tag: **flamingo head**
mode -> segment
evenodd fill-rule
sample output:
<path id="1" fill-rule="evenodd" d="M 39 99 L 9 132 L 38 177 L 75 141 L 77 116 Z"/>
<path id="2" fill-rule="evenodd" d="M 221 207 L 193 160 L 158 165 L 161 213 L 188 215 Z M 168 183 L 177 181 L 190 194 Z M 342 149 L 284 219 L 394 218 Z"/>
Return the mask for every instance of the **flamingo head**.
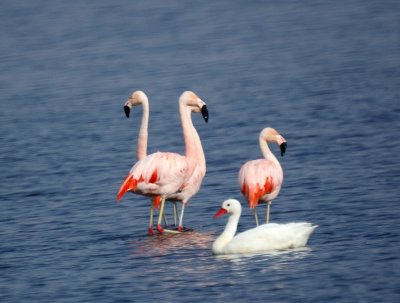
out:
<path id="1" fill-rule="evenodd" d="M 239 201 L 235 199 L 228 199 L 222 203 L 221 208 L 215 213 L 214 218 L 218 218 L 226 214 L 227 214 L 233 215 L 231 214 L 239 215 L 240 217 L 241 211 L 241 205 Z"/>
<path id="2" fill-rule="evenodd" d="M 280 148 L 282 158 L 284 155 L 287 147 L 287 143 L 285 139 L 285 138 L 278 133 L 276 136 L 276 141 Z"/>
<path id="3" fill-rule="evenodd" d="M 186 91 L 181 95 L 180 100 L 180 102 L 189 107 L 192 112 L 200 112 L 202 115 L 206 123 L 208 122 L 209 116 L 208 109 L 206 103 L 197 96 L 194 92 L 190 91 Z"/>
<path id="4" fill-rule="evenodd" d="M 268 127 L 263 129 L 260 135 L 260 137 L 264 140 L 268 141 L 275 142 L 279 145 L 281 153 L 281 156 L 285 156 L 284 155 L 286 151 L 287 145 L 286 139 L 281 135 L 274 129 L 270 127 Z"/>
<path id="5" fill-rule="evenodd" d="M 124 106 L 124 111 L 127 118 L 129 118 L 130 114 L 130 110 L 135 106 L 145 103 L 148 103 L 148 99 L 146 95 L 143 91 L 136 91 L 132 93 L 132 94 L 125 103 Z"/>

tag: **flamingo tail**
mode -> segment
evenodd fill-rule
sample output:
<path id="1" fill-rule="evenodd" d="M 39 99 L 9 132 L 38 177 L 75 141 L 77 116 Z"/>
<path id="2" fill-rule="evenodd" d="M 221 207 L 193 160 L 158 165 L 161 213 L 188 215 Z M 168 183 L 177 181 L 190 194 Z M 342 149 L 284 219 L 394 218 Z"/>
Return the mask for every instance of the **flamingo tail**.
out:
<path id="1" fill-rule="evenodd" d="M 116 200 L 119 201 L 127 191 L 129 191 L 133 189 L 136 189 L 137 185 L 137 180 L 133 178 L 133 176 L 132 175 L 128 175 L 125 179 L 118 192 Z"/>
<path id="2" fill-rule="evenodd" d="M 154 208 L 158 209 L 160 204 L 161 198 L 161 196 L 157 196 L 155 198 L 154 196 L 153 202 L 154 204 Z"/>

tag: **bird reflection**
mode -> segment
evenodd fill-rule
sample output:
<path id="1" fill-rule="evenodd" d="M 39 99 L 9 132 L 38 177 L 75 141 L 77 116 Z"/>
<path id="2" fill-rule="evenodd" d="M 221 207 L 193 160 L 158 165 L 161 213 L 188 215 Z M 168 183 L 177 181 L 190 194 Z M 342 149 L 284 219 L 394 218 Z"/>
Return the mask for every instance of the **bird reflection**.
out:
<path id="1" fill-rule="evenodd" d="M 219 260 L 225 260 L 230 262 L 233 270 L 241 271 L 245 268 L 247 268 L 249 262 L 254 263 L 259 263 L 268 264 L 268 266 L 263 266 L 263 271 L 278 271 L 286 268 L 289 263 L 302 259 L 310 255 L 312 251 L 312 249 L 308 247 L 299 248 L 290 250 L 280 250 L 270 251 L 259 253 L 238 254 L 218 255 L 214 256 Z"/>
<path id="2" fill-rule="evenodd" d="M 132 241 L 132 257 L 144 257 L 161 256 L 169 254 L 183 254 L 189 250 L 197 249 L 202 250 L 209 250 L 211 244 L 215 237 L 212 233 L 188 232 L 189 233 L 171 234 L 166 233 L 155 237 L 148 237 Z"/>

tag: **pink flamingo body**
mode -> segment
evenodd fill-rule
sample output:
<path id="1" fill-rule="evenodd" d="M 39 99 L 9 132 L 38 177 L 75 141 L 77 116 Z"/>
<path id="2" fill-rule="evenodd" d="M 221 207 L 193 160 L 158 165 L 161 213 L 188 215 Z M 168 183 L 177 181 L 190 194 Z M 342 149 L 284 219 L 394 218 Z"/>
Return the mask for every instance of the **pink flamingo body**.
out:
<path id="1" fill-rule="evenodd" d="M 246 162 L 240 169 L 238 177 L 238 180 L 241 192 L 248 202 L 249 207 L 254 209 L 254 213 L 257 226 L 258 224 L 256 209 L 259 203 L 268 203 L 267 214 L 267 224 L 269 221 L 269 208 L 270 204 L 279 194 L 283 180 L 283 171 L 279 162 L 269 148 L 267 142 L 275 142 L 280 146 L 282 156 L 283 156 L 287 146 L 286 141 L 274 128 L 265 128 L 260 132 L 259 140 L 260 148 L 264 157 L 263 159 L 259 159 Z"/>
<path id="2" fill-rule="evenodd" d="M 178 154 L 165 152 L 157 152 L 147 156 L 143 159 L 138 161 L 131 169 L 123 184 L 121 186 L 116 200 L 120 200 L 127 191 L 131 191 L 136 194 L 152 197 L 167 196 L 171 195 L 179 190 L 179 189 L 186 179 L 188 171 L 189 164 L 186 158 Z M 154 206 L 158 209 L 158 204 Z"/>
<path id="3" fill-rule="evenodd" d="M 161 207 L 157 227 L 157 229 L 161 234 L 163 230 L 160 224 L 164 209 L 164 204 L 166 199 L 179 200 L 186 204 L 191 192 L 188 188 L 193 186 L 193 182 L 191 178 L 196 169 L 197 151 L 198 143 L 196 143 L 195 129 L 191 120 L 191 112 L 201 112 L 207 123 L 208 113 L 206 105 L 197 95 L 192 92 L 184 92 L 179 99 L 179 106 L 182 126 L 186 150 L 185 156 L 175 153 L 165 153 L 159 152 L 146 156 L 141 159 L 133 166 L 125 180 L 121 186 L 116 199 L 120 200 L 127 191 L 154 198 L 154 207 L 157 207 L 161 200 Z M 149 233 L 153 234 L 152 228 L 153 206 L 152 202 L 150 218 Z M 183 207 L 180 222 L 180 227 L 183 215 Z M 200 184 L 196 183 L 196 186 L 200 187 L 201 179 Z"/>

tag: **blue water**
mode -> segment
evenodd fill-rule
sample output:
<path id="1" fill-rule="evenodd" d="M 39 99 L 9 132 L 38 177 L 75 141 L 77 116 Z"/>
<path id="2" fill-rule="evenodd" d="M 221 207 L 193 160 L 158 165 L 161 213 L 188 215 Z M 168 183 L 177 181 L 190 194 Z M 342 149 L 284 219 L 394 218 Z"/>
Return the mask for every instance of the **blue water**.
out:
<path id="1" fill-rule="evenodd" d="M 400 2 L 396 1 L 160 1 L 13 1 L 3 1 L 0 16 L 0 292 L 0 302 L 203 302 L 207 300 L 214 302 L 400 302 L 399 248 L 400 244 L 399 192 L 400 176 Z M 145 90 L 150 100 L 149 151 L 184 151 L 177 104 L 178 96 L 186 89 L 194 90 L 208 105 L 211 119 L 206 125 L 198 114 L 193 119 L 202 139 L 207 161 L 207 173 L 200 191 L 191 201 L 185 213 L 185 223 L 196 231 L 176 236 L 147 236 L 148 201 L 140 196 L 126 195 L 120 204 L 115 201 L 116 192 L 134 160 L 141 110 L 136 108 L 128 121 L 124 116 L 122 105 L 131 92 L 138 89 Z M 287 154 L 280 159 L 285 175 L 284 185 L 271 210 L 271 221 L 276 222 L 308 221 L 319 225 L 306 249 L 277 253 L 218 257 L 211 255 L 210 244 L 225 226 L 225 219 L 214 220 L 212 216 L 225 198 L 241 198 L 236 179 L 241 163 L 261 156 L 257 141 L 260 130 L 267 125 L 278 129 L 288 141 Z M 239 228 L 244 231 L 254 225 L 251 211 L 245 207 Z"/>

